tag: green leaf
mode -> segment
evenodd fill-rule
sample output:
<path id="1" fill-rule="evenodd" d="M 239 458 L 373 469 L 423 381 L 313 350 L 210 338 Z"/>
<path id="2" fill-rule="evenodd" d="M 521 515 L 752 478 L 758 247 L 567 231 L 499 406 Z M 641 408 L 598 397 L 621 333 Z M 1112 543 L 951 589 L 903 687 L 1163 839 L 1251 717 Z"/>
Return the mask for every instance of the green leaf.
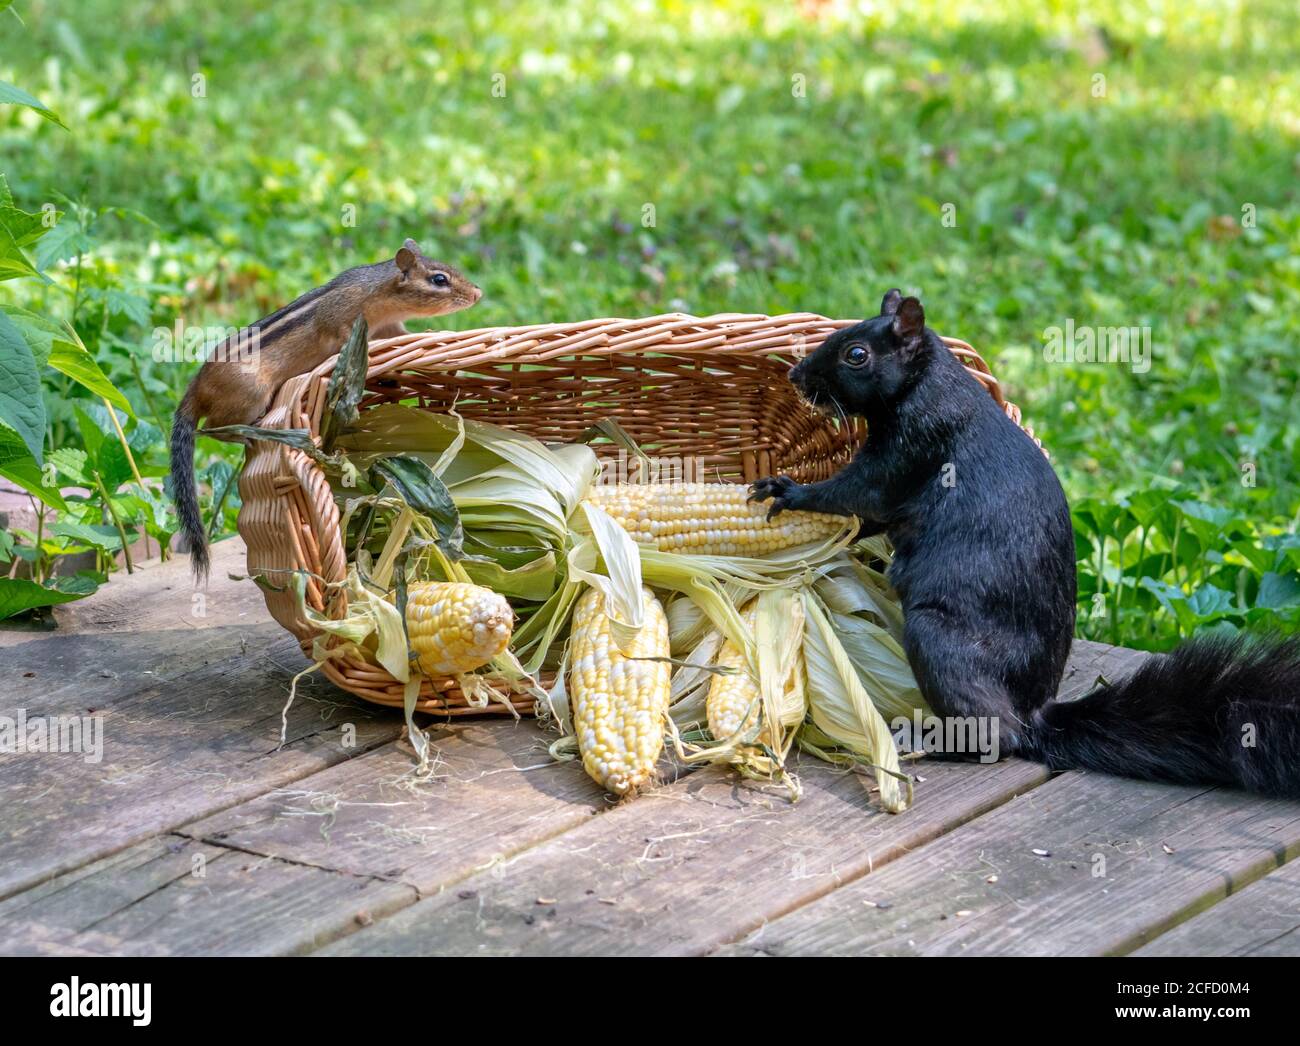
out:
<path id="1" fill-rule="evenodd" d="M 84 524 L 61 519 L 48 528 L 51 534 L 70 538 L 82 544 L 112 553 L 120 551 L 122 547 L 121 537 L 113 526 Z"/>
<path id="2" fill-rule="evenodd" d="M 99 414 L 92 416 L 91 409 L 99 405 L 88 402 L 74 404 L 73 411 L 84 446 L 92 462 L 96 462 L 105 439 L 104 424 L 108 423 L 108 418 L 102 414 L 102 407 Z"/>
<path id="3" fill-rule="evenodd" d="M 18 434 L 6 426 L 0 424 L 0 475 L 9 480 L 47 505 L 61 511 L 67 511 L 67 505 L 56 485 L 45 485 L 45 476 Z"/>
<path id="4" fill-rule="evenodd" d="M 68 129 L 59 116 L 28 93 L 7 82 L 0 81 L 0 104 L 14 104 L 24 106 L 32 109 L 44 118 L 64 129 Z"/>
<path id="5" fill-rule="evenodd" d="M 72 482 L 82 486 L 91 486 L 93 482 L 86 470 L 88 458 L 87 452 L 79 448 L 67 447 L 60 447 L 51 452 L 47 457 L 47 465 L 52 463 L 59 473 Z"/>
<path id="6" fill-rule="evenodd" d="M 358 406 L 365 392 L 365 381 L 368 370 L 368 326 L 363 314 L 354 323 L 350 335 L 341 350 L 328 385 L 323 436 L 323 447 L 327 453 L 332 450 L 334 437 L 359 418 Z"/>
<path id="7" fill-rule="evenodd" d="M 18 247 L 27 247 L 49 234 L 57 225 L 51 224 L 50 217 L 56 218 L 62 213 L 54 210 L 51 215 L 41 212 L 25 212 L 10 202 L 0 202 L 0 227 L 6 232 L 9 242 Z"/>
<path id="8" fill-rule="evenodd" d="M 1140 586 L 1153 594 L 1164 609 L 1174 617 L 1182 629 L 1189 630 L 1196 624 L 1196 615 L 1188 605 L 1186 594 L 1179 588 L 1150 577 L 1142 577 L 1139 582 Z"/>
<path id="9" fill-rule="evenodd" d="M 398 456 L 379 459 L 372 467 L 372 482 L 378 489 L 384 480 L 390 483 L 411 509 L 429 518 L 438 534 L 438 545 L 449 558 L 457 561 L 463 557 L 464 532 L 459 512 L 453 499 L 446 486 L 426 463 L 416 458 Z"/>
<path id="10" fill-rule="evenodd" d="M 229 442 L 237 442 L 249 440 L 258 440 L 278 443 L 288 446 L 305 454 L 321 465 L 331 464 L 330 460 L 316 444 L 307 429 L 274 429 L 248 425 L 237 424 L 200 429 L 198 434 Z"/>
<path id="11" fill-rule="evenodd" d="M 4 619 L 34 608 L 55 605 L 70 602 L 90 594 L 96 589 L 94 582 L 84 578 L 59 579 L 54 586 L 47 587 L 28 579 L 0 577 L 0 619 Z"/>
<path id="12" fill-rule="evenodd" d="M 126 413 L 131 418 L 135 417 L 129 401 L 112 383 L 86 348 L 65 340 L 53 341 L 48 361 L 50 367 L 64 374 L 97 396 L 107 399 Z"/>
<path id="13" fill-rule="evenodd" d="M 0 314 L 0 420 L 18 433 L 38 465 L 42 463 L 46 418 L 37 365 L 31 349 L 19 328 L 4 314 Z"/>
<path id="14" fill-rule="evenodd" d="M 1256 606 L 1271 609 L 1278 609 L 1300 606 L 1300 573 L 1282 574 L 1268 572 L 1262 576 L 1256 600 Z"/>
<path id="15" fill-rule="evenodd" d="M 1235 514 L 1230 510 L 1193 501 L 1175 501 L 1171 503 L 1181 512 L 1186 525 L 1206 549 L 1216 545 L 1220 536 L 1232 523 L 1237 521 Z"/>
<path id="16" fill-rule="evenodd" d="M 61 261 L 70 260 L 89 251 L 91 244 L 80 223 L 72 219 L 65 219 L 52 229 L 36 248 L 35 255 L 36 264 L 42 271 Z"/>
<path id="17" fill-rule="evenodd" d="M 1160 515 L 1165 503 L 1169 500 L 1170 492 L 1149 489 L 1132 494 L 1127 500 L 1127 507 L 1141 527 L 1150 527 Z"/>
<path id="18" fill-rule="evenodd" d="M 90 466 L 99 474 L 109 492 L 114 493 L 122 484 L 134 479 L 130 463 L 118 437 L 107 407 L 96 401 L 80 401 L 72 408 L 82 437 L 82 442 L 88 454 Z M 118 423 L 125 424 L 127 420 L 124 414 L 117 417 Z"/>
<path id="19" fill-rule="evenodd" d="M 48 361 L 54 341 L 66 338 L 66 332 L 60 324 L 51 319 L 13 305 L 0 305 L 0 312 L 4 313 L 21 333 L 29 346 L 38 365 L 42 366 Z"/>
<path id="20" fill-rule="evenodd" d="M 149 299 L 123 290 L 113 289 L 106 294 L 106 303 L 111 314 L 117 316 L 122 316 L 139 326 L 147 326 L 152 316 L 152 307 Z M 87 242 L 83 250 L 90 246 Z"/>
<path id="21" fill-rule="evenodd" d="M 1187 601 L 1187 605 L 1197 616 L 1202 621 L 1218 618 L 1235 612 L 1234 594 L 1207 583 L 1198 588 Z"/>

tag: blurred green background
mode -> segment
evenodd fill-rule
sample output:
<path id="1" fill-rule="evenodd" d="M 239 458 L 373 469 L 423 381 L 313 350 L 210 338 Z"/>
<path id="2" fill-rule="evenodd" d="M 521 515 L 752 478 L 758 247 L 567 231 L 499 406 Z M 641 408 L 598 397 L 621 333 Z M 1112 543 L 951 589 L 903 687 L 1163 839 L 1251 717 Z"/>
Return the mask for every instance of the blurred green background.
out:
<path id="1" fill-rule="evenodd" d="M 0 165 L 18 206 L 32 213 L 51 200 L 65 216 L 28 254 L 50 279 L 0 283 L 0 300 L 70 321 L 141 420 L 124 419 L 150 486 L 164 474 L 161 432 L 194 366 L 155 365 L 149 353 L 154 326 L 247 323 L 344 268 L 390 255 L 408 234 L 484 286 L 481 305 L 440 322 L 460 327 L 684 310 L 875 314 L 882 291 L 895 284 L 923 296 L 931 326 L 974 343 L 1045 442 L 1075 507 L 1081 571 L 1080 634 L 1132 645 L 1163 647 L 1194 628 L 1300 627 L 1300 410 L 1300 14 L 1292 0 L 1245 2 L 807 2 L 369 3 L 22 0 L 0 14 L 0 80 L 20 86 L 59 115 L 67 131 L 24 106 L 0 106 Z M 1150 327 L 1151 369 L 1045 360 L 1044 329 L 1066 325 Z M 52 372 L 46 383 L 49 451 L 95 443 L 112 421 L 83 388 Z M 10 531 L 8 555 L 39 563 L 89 539 Z M 238 452 L 204 440 L 209 509 L 225 489 Z M 167 539 L 166 506 L 139 493 L 115 507 Z M 101 575 L 113 553 L 107 507 L 86 502 L 82 522 L 102 534 Z M 213 532 L 231 528 L 238 495 L 226 493 Z"/>

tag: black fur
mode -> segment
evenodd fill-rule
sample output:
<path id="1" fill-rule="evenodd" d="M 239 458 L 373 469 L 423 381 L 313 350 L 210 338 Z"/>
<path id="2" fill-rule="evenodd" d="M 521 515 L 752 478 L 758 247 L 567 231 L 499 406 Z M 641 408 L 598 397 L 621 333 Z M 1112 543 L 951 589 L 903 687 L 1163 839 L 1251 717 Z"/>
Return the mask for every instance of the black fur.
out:
<path id="1" fill-rule="evenodd" d="M 196 580 L 201 581 L 207 578 L 210 568 L 209 548 L 198 502 L 193 465 L 196 424 L 188 405 L 189 397 L 187 393 L 174 417 L 171 439 L 171 473 L 173 488 L 173 497 L 182 531 L 189 542 L 192 568 Z"/>
<path id="2" fill-rule="evenodd" d="M 867 420 L 868 436 L 849 465 L 825 482 L 803 485 L 781 476 L 754 483 L 754 498 L 773 499 L 769 516 L 786 509 L 852 514 L 863 520 L 863 534 L 886 532 L 896 550 L 889 576 L 903 603 L 905 649 L 921 691 L 938 715 L 997 717 L 1002 754 L 1019 753 L 1058 769 L 1083 768 L 1160 780 L 1237 785 L 1265 793 L 1300 797 L 1300 641 L 1201 639 L 1148 662 L 1130 678 L 1107 685 L 1075 703 L 1054 701 L 1070 649 L 1074 626 L 1076 583 L 1072 526 L 1063 489 L 1043 454 L 925 324 L 921 303 L 892 289 L 882 302 L 881 315 L 835 333 L 789 373 L 792 380 L 815 407 Z"/>

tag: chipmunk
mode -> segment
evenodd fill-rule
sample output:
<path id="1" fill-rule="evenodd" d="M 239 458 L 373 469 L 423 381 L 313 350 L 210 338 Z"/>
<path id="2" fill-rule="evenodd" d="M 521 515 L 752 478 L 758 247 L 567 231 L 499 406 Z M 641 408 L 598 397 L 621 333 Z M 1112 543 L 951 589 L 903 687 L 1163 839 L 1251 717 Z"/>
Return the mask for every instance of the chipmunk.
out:
<path id="1" fill-rule="evenodd" d="M 403 322 L 409 318 L 444 315 L 474 306 L 482 297 L 481 289 L 450 265 L 427 258 L 414 240 L 408 238 L 393 259 L 353 268 L 236 333 L 216 347 L 190 383 L 176 411 L 171 436 L 171 470 L 174 500 L 184 535 L 188 538 L 196 581 L 206 577 L 209 570 L 208 546 L 197 499 L 193 463 L 196 428 L 204 418 L 210 427 L 252 423 L 264 415 L 275 392 L 287 378 L 310 371 L 343 347 L 358 316 L 365 315 L 370 339 L 389 338 L 408 333 Z"/>
<path id="2" fill-rule="evenodd" d="M 1082 769 L 1177 783 L 1229 785 L 1271 795 L 1300 798 L 1300 638 L 1203 635 L 1145 661 L 1132 675 L 1099 684 L 1079 700 L 1055 700 L 1071 646 L 1076 610 L 1075 543 L 1067 500 L 1056 474 L 1034 442 L 1010 419 L 928 326 L 920 301 L 889 290 L 877 317 L 835 332 L 790 371 L 790 379 L 810 403 L 866 419 L 868 435 L 851 462 L 826 481 L 802 485 L 783 475 L 756 481 L 752 500 L 771 500 L 769 518 L 787 509 L 853 515 L 863 522 L 860 536 L 885 532 L 895 549 L 888 576 L 903 603 L 905 651 L 921 692 L 940 717 L 987 717 L 998 723 L 1001 752 L 1038 760 L 1054 770 Z"/>

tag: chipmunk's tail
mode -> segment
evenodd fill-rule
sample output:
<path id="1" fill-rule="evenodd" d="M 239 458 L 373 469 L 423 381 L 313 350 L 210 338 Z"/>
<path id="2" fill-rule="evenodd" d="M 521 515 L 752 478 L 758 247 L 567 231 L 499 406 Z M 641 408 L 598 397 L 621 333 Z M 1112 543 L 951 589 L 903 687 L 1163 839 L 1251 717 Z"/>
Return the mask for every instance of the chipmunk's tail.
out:
<path id="1" fill-rule="evenodd" d="M 192 395 L 187 391 L 175 413 L 171 437 L 171 465 L 172 493 L 182 531 L 189 543 L 192 567 L 197 583 L 206 580 L 210 567 L 209 547 L 198 502 L 193 461 L 197 420 Z"/>
<path id="2" fill-rule="evenodd" d="M 1039 759 L 1054 769 L 1083 769 L 1175 783 L 1227 785 L 1269 795 L 1300 798 L 1300 637 L 1215 636 L 1193 638 L 1170 653 L 1149 658 L 1129 677 L 1104 685 L 1077 701 L 1052 701 L 1036 712 L 1020 750 L 1026 757 Z"/>

